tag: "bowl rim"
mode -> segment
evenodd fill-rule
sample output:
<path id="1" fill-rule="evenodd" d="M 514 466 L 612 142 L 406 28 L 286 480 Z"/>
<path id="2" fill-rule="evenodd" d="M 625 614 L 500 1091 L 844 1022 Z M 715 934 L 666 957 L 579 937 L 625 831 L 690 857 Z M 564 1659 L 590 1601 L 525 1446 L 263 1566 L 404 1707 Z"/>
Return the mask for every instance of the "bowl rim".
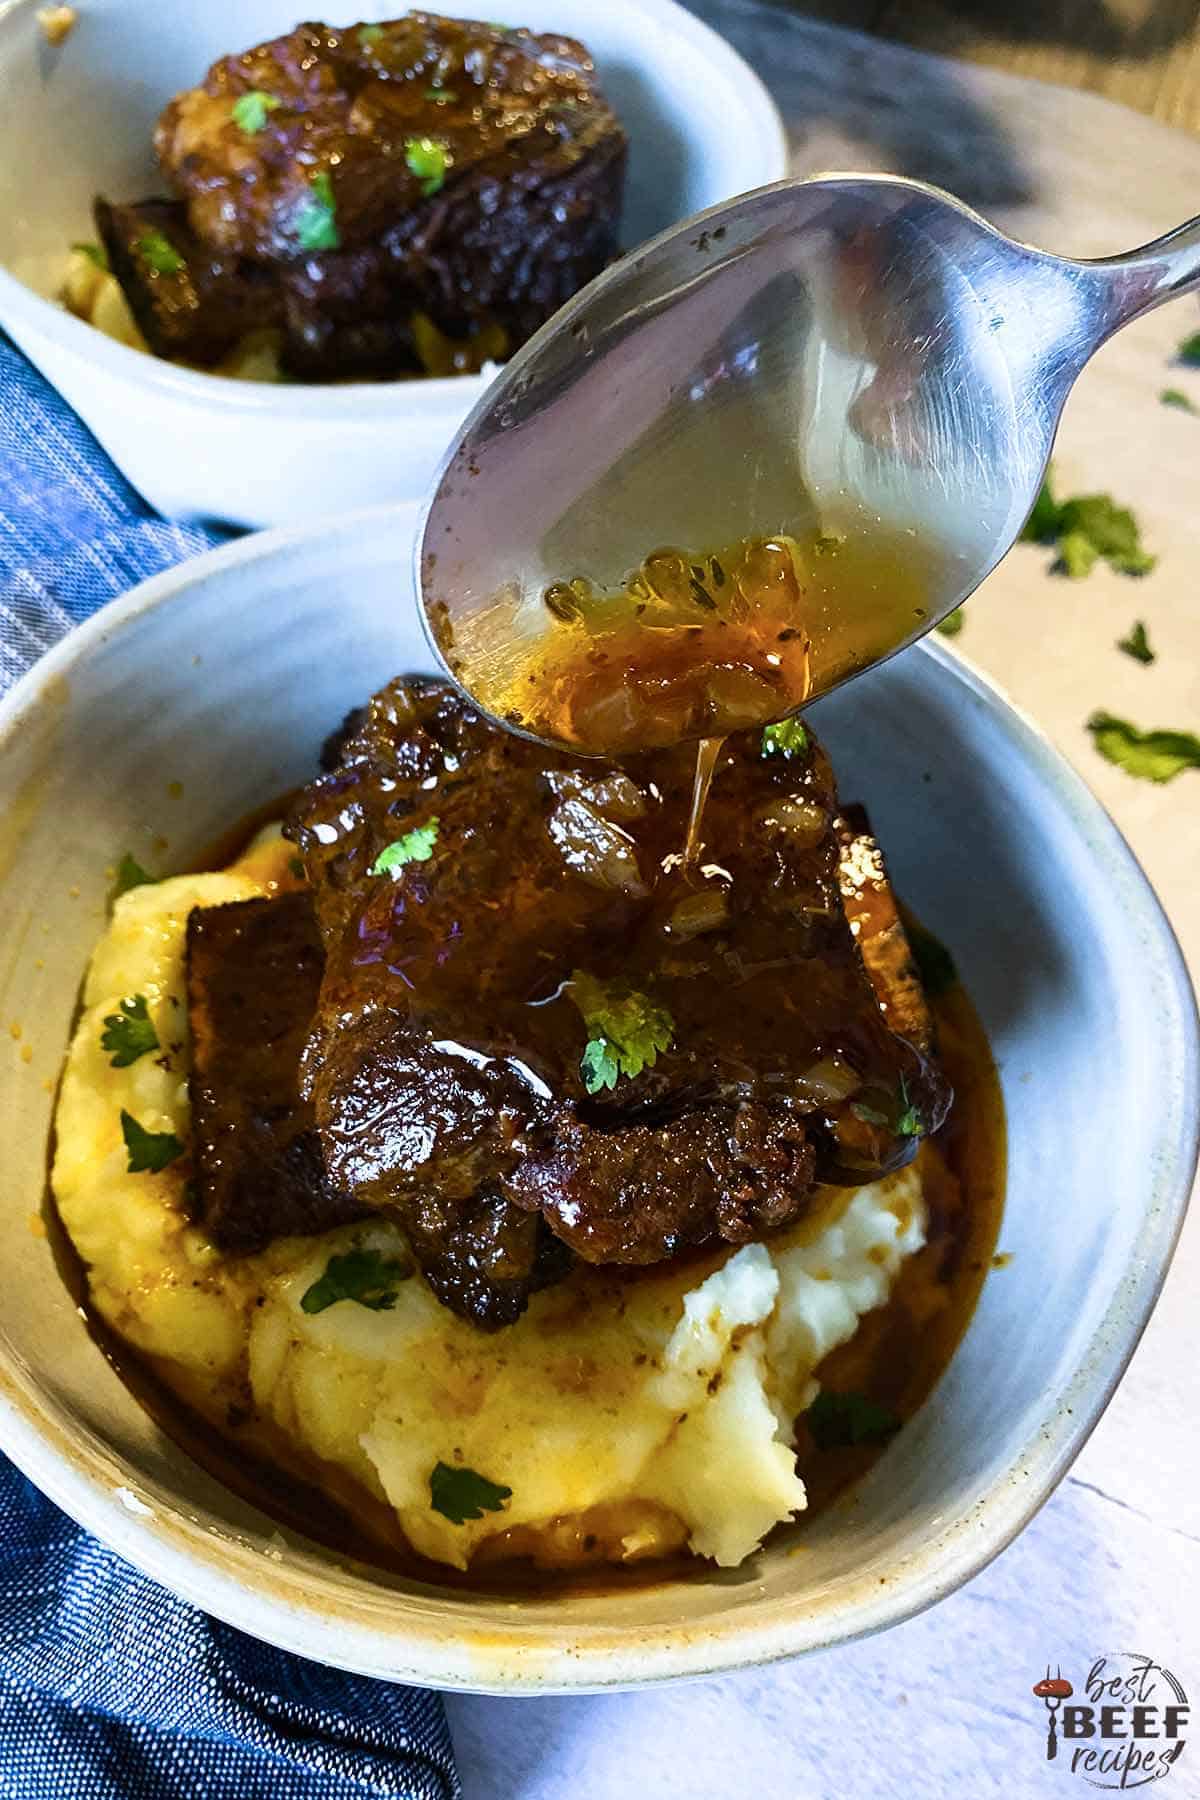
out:
<path id="1" fill-rule="evenodd" d="M 1027 715 L 957 652 L 926 638 L 906 654 L 928 656 L 1004 729 L 1086 840 L 1094 861 L 1116 878 L 1150 934 L 1179 1008 L 1181 1077 L 1148 1178 L 1145 1225 L 1138 1249 L 1062 1390 L 1051 1397 L 1024 1447 L 995 1476 L 970 1516 L 945 1520 L 884 1586 L 851 1586 L 837 1610 L 744 1623 L 734 1615 L 710 1625 L 669 1627 L 630 1646 L 622 1634 L 572 1647 L 569 1674 L 541 1675 L 536 1656 L 523 1668 L 520 1653 L 531 1649 L 516 1610 L 491 1636 L 486 1679 L 468 1631 L 450 1632 L 438 1604 L 407 1614 L 395 1628 L 338 1618 L 327 1602 L 306 1596 L 299 1573 L 284 1585 L 252 1553 L 176 1500 L 170 1518 L 156 1517 L 127 1484 L 138 1471 L 70 1423 L 66 1412 L 0 1344 L 0 1447 L 37 1486 L 82 1526 L 152 1579 L 224 1622 L 293 1653 L 373 1677 L 458 1691 L 514 1695 L 604 1691 L 712 1676 L 858 1640 L 915 1616 L 977 1575 L 1014 1539 L 1059 1484 L 1103 1413 L 1144 1331 L 1166 1275 L 1188 1204 L 1200 1143 L 1200 1019 L 1182 952 L 1155 892 L 1122 835 L 1086 784 Z M 48 686 L 114 638 L 135 632 L 144 616 L 215 576 L 291 553 L 331 534 L 329 521 L 253 534 L 176 566 L 139 585 L 77 626 L 0 698 L 0 750 L 18 733 Z M 343 514 L 332 530 L 361 542 L 374 527 L 415 525 L 419 504 L 410 500 Z"/>
<path id="2" fill-rule="evenodd" d="M 397 402 L 419 397 L 423 413 L 458 416 L 472 396 L 483 393 L 488 380 L 482 374 L 417 378 L 413 381 L 321 383 L 261 383 L 192 368 L 121 343 L 43 295 L 0 262 L 0 327 L 12 312 L 77 359 L 96 364 L 115 377 L 141 382 L 167 400 L 207 403 L 221 413 L 297 420 L 324 419 L 329 413 L 350 410 L 373 419 L 413 409 Z M 761 118 L 768 182 L 785 176 L 789 166 L 788 138 L 781 114 L 762 78 L 726 38 L 676 0 L 622 0 L 622 12 L 688 42 L 712 68 L 740 87 Z M 17 0 L 12 8 L 0 5 L 0 26 L 23 5 L 32 11 L 41 0 Z"/>

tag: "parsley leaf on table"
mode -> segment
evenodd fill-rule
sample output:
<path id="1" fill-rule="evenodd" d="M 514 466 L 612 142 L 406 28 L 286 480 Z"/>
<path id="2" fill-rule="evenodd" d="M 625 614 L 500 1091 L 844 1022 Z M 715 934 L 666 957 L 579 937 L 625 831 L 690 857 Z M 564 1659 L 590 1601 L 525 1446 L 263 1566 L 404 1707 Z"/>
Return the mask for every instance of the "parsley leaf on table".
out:
<path id="1" fill-rule="evenodd" d="M 1191 732 L 1166 729 L 1142 731 L 1127 721 L 1103 711 L 1096 711 L 1086 723 L 1100 754 L 1132 776 L 1161 784 L 1171 780 L 1186 769 L 1200 767 L 1200 737 Z"/>
<path id="2" fill-rule="evenodd" d="M 118 1012 L 104 1017 L 100 1048 L 113 1053 L 110 1058 L 111 1067 L 122 1068 L 130 1066 L 142 1056 L 160 1047 L 154 1024 L 149 1017 L 147 999 L 141 994 L 121 999 L 118 1004 Z"/>
<path id="3" fill-rule="evenodd" d="M 137 861 L 131 853 L 125 852 L 116 866 L 113 894 L 114 899 L 141 885 L 154 885 L 158 879 L 147 872 Z"/>
<path id="4" fill-rule="evenodd" d="M 1042 543 L 1054 542 L 1059 530 L 1060 507 L 1052 497 L 1050 472 L 1047 472 L 1025 525 L 1021 533 L 1021 540 Z"/>
<path id="5" fill-rule="evenodd" d="M 1062 502 L 1055 501 L 1048 475 L 1022 532 L 1022 540 L 1057 546 L 1057 555 L 1051 569 L 1076 580 L 1087 576 L 1101 557 L 1119 572 L 1134 575 L 1148 574 L 1158 560 L 1142 548 L 1138 525 L 1131 510 L 1117 506 L 1110 496 L 1101 494 L 1078 496 Z"/>
<path id="6" fill-rule="evenodd" d="M 1099 558 L 1099 552 L 1086 534 L 1078 531 L 1065 532 L 1058 542 L 1058 553 L 1053 568 L 1054 572 L 1062 573 L 1070 579 L 1083 579 L 1089 575 Z"/>
<path id="7" fill-rule="evenodd" d="M 1126 654 L 1143 665 L 1152 664 L 1156 659 L 1156 654 L 1150 645 L 1144 621 L 1139 620 L 1134 623 L 1128 636 L 1117 641 L 1117 647 Z"/>

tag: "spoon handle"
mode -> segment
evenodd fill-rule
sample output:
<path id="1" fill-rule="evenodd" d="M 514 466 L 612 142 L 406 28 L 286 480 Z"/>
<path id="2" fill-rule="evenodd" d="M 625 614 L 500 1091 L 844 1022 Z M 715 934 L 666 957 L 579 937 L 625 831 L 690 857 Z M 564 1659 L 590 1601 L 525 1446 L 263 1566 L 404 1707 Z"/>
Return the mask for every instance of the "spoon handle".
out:
<path id="1" fill-rule="evenodd" d="M 1107 313 L 1102 334 L 1105 338 L 1124 325 L 1171 299 L 1200 290 L 1200 218 L 1195 218 L 1145 246 L 1121 256 L 1089 265 L 1107 278 Z"/>

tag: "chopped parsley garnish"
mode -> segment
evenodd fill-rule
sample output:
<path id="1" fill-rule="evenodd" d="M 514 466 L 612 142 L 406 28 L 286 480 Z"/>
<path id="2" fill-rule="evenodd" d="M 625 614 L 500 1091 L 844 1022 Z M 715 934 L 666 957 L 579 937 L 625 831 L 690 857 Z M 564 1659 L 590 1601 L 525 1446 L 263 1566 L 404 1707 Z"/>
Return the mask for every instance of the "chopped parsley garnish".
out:
<path id="1" fill-rule="evenodd" d="M 856 1391 L 838 1392 L 822 1388 L 805 1415 L 809 1431 L 818 1449 L 823 1450 L 886 1442 L 900 1429 L 902 1420 L 864 1394 Z"/>
<path id="2" fill-rule="evenodd" d="M 408 168 L 421 182 L 422 195 L 430 197 L 441 189 L 445 182 L 449 159 L 445 146 L 428 137 L 415 137 L 407 140 L 405 146 L 405 160 Z"/>
<path id="3" fill-rule="evenodd" d="M 163 276 L 174 276 L 185 268 L 185 260 L 161 232 L 153 230 L 138 238 L 137 249 L 143 260 L 154 273 Z"/>
<path id="4" fill-rule="evenodd" d="M 119 897 L 125 893 L 141 885 L 153 885 L 157 879 L 145 870 L 131 853 L 127 852 L 122 855 L 116 869 L 114 888 L 114 898 Z"/>
<path id="5" fill-rule="evenodd" d="M 1132 776 L 1161 784 L 1171 780 L 1186 769 L 1200 767 L 1200 738 L 1193 732 L 1164 729 L 1143 732 L 1127 721 L 1099 710 L 1086 723 L 1100 754 Z"/>
<path id="6" fill-rule="evenodd" d="M 296 238 L 301 248 L 306 251 L 334 250 L 340 247 L 340 236 L 336 222 L 336 208 L 331 179 L 327 171 L 321 170 L 309 178 L 309 190 L 302 200 L 294 216 L 293 226 Z"/>
<path id="7" fill-rule="evenodd" d="M 512 1494 L 511 1488 L 491 1481 L 470 1468 L 451 1466 L 439 1461 L 429 1477 L 430 1503 L 433 1510 L 460 1526 L 469 1520 L 480 1520 L 486 1512 L 500 1512 Z"/>
<path id="8" fill-rule="evenodd" d="M 104 1017 L 100 1048 L 113 1053 L 110 1058 L 111 1066 L 121 1068 L 130 1066 L 142 1056 L 159 1048 L 159 1041 L 154 1025 L 149 1016 L 146 998 L 141 994 L 121 999 L 118 1004 L 118 1013 Z"/>
<path id="9" fill-rule="evenodd" d="M 269 113 L 279 108 L 283 104 L 278 97 L 258 90 L 251 90 L 240 95 L 234 102 L 232 108 L 232 118 L 237 127 L 248 135 L 256 135 L 265 127 Z"/>
<path id="10" fill-rule="evenodd" d="M 961 631 L 965 622 L 963 606 L 958 606 L 937 624 L 936 629 L 941 635 L 948 637 L 956 637 Z"/>
<path id="11" fill-rule="evenodd" d="M 415 827 L 399 839 L 384 848 L 369 869 L 369 875 L 379 875 L 393 873 L 410 863 L 427 861 L 431 859 L 439 828 L 438 816 L 434 816 L 424 825 Z"/>
<path id="12" fill-rule="evenodd" d="M 765 756 L 779 754 L 785 757 L 805 756 L 809 749 L 809 734 L 804 724 L 795 716 L 764 728 L 761 743 L 761 753 Z"/>
<path id="13" fill-rule="evenodd" d="M 1085 534 L 1074 532 L 1065 534 L 1059 541 L 1057 558 L 1052 566 L 1053 571 L 1066 575 L 1070 579 L 1082 579 L 1088 576 L 1098 560 L 1099 553 Z"/>
<path id="14" fill-rule="evenodd" d="M 149 1132 L 127 1111 L 122 1109 L 120 1115 L 122 1132 L 127 1152 L 127 1173 L 160 1172 L 184 1154 L 184 1145 L 172 1132 Z"/>
<path id="15" fill-rule="evenodd" d="M 623 984 L 602 982 L 584 971 L 576 970 L 572 975 L 568 993 L 582 1015 L 589 1037 L 579 1067 L 589 1095 L 613 1089 L 621 1075 L 633 1077 L 655 1064 L 658 1054 L 669 1049 L 675 1028 L 670 1014 L 643 994 Z"/>
<path id="16" fill-rule="evenodd" d="M 84 256 L 100 270 L 107 272 L 110 266 L 107 254 L 103 246 L 97 243 L 89 242 L 78 242 L 72 245 L 73 251 Z"/>
<path id="17" fill-rule="evenodd" d="M 398 1296 L 397 1284 L 411 1274 L 408 1265 L 399 1258 L 385 1256 L 376 1250 L 359 1248 L 330 1257 L 324 1274 L 306 1290 L 301 1299 L 301 1309 L 307 1314 L 316 1314 L 341 1301 L 353 1301 L 373 1311 L 392 1310 Z"/>
<path id="18" fill-rule="evenodd" d="M 1131 511 L 1116 505 L 1110 496 L 1101 494 L 1076 497 L 1061 503 L 1054 499 L 1048 475 L 1021 535 L 1023 540 L 1056 546 L 1057 554 L 1052 569 L 1076 580 L 1087 576 L 1101 557 L 1117 572 L 1138 576 L 1148 573 L 1158 560 L 1141 548 L 1140 529 Z"/>
<path id="19" fill-rule="evenodd" d="M 1152 664 L 1156 659 L 1156 654 L 1150 645 L 1145 624 L 1139 619 L 1134 624 L 1128 636 L 1117 641 L 1117 647 L 1126 654 L 1140 663 L 1146 665 Z"/>
<path id="20" fill-rule="evenodd" d="M 306 871 L 303 859 L 299 856 L 291 856 L 288 862 L 288 872 L 294 879 L 301 880 L 305 878 Z"/>
<path id="21" fill-rule="evenodd" d="M 373 47 L 384 37 L 384 31 L 382 26 L 378 24 L 363 24 L 358 29 L 357 35 L 360 45 L 367 47 Z"/>
<path id="22" fill-rule="evenodd" d="M 588 1040 L 580 1062 L 580 1069 L 586 1091 L 591 1094 L 614 1089 L 621 1072 L 620 1053 L 605 1037 Z"/>
<path id="23" fill-rule="evenodd" d="M 1176 360 L 1183 365 L 1196 367 L 1200 365 L 1200 333 L 1195 333 L 1183 340 L 1179 345 L 1176 352 Z"/>
<path id="24" fill-rule="evenodd" d="M 952 955 L 939 939 L 919 925 L 912 923 L 907 926 L 908 941 L 927 998 L 936 998 L 958 982 L 958 974 Z"/>
<path id="25" fill-rule="evenodd" d="M 902 1109 L 896 1123 L 896 1131 L 899 1136 L 916 1137 L 923 1135 L 924 1125 L 919 1112 L 909 1097 L 905 1077 L 900 1075 L 900 1100 Z"/>
<path id="26" fill-rule="evenodd" d="M 1198 409 L 1186 393 L 1181 390 L 1173 388 L 1169 388 L 1161 391 L 1159 396 L 1161 404 L 1180 410 L 1195 414 Z"/>
<path id="27" fill-rule="evenodd" d="M 453 103 L 458 97 L 456 93 L 438 84 L 435 84 L 425 90 L 425 98 L 440 106 Z"/>

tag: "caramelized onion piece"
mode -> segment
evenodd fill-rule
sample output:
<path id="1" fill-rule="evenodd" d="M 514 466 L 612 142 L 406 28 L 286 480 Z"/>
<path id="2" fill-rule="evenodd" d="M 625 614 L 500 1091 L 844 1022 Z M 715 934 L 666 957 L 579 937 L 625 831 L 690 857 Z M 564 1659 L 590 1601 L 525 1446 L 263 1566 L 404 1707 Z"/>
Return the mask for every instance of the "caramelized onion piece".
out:
<path id="1" fill-rule="evenodd" d="M 822 1106 L 835 1106 L 847 1100 L 861 1088 L 862 1078 L 848 1061 L 836 1051 L 822 1058 L 797 1079 L 797 1086 L 803 1096 Z"/>
<path id="2" fill-rule="evenodd" d="M 720 928 L 728 922 L 729 914 L 728 896 L 724 887 L 713 885 L 689 895 L 676 904 L 665 923 L 664 932 L 671 937 L 687 940 Z"/>
<path id="3" fill-rule="evenodd" d="M 651 741 L 650 724 L 644 720 L 638 698 L 628 686 L 621 685 L 589 694 L 578 700 L 573 709 L 572 728 L 575 738 L 580 744 L 601 746 L 614 752 L 638 742 L 639 734 L 644 731 L 647 741 Z M 687 718 L 681 713 L 679 721 L 672 720 L 661 738 L 653 737 L 654 742 L 670 742 L 670 729 L 680 738 L 683 734 Z"/>
<path id="4" fill-rule="evenodd" d="M 715 730 L 726 733 L 766 723 L 782 709 L 778 686 L 747 667 L 713 667 L 706 684 L 707 715 Z"/>
<path id="5" fill-rule="evenodd" d="M 643 817 L 647 809 L 646 796 L 636 782 L 624 771 L 614 770 L 593 776 L 578 770 L 553 771 L 547 776 L 548 785 L 559 799 L 577 799 L 612 820 L 627 822 Z"/>
<path id="6" fill-rule="evenodd" d="M 590 884 L 636 898 L 645 898 L 650 892 L 642 877 L 633 840 L 620 826 L 577 799 L 566 799 L 547 818 L 547 830 L 569 868 Z"/>
<path id="7" fill-rule="evenodd" d="M 806 798 L 795 796 L 783 796 L 758 809 L 755 815 L 756 821 L 770 829 L 784 831 L 801 848 L 812 848 L 821 841 L 829 827 L 829 816 L 820 805 Z"/>

